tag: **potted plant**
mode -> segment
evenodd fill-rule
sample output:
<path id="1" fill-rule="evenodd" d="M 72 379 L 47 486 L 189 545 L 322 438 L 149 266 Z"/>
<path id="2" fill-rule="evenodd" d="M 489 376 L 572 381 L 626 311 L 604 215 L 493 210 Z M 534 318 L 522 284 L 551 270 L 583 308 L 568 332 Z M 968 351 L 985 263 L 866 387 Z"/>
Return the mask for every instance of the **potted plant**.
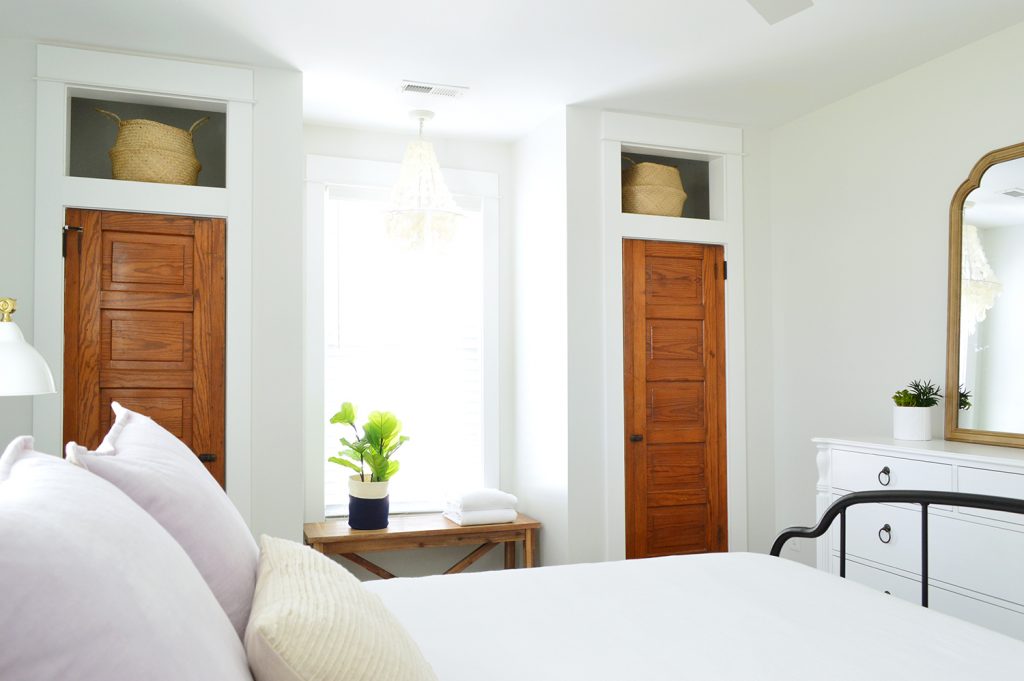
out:
<path id="1" fill-rule="evenodd" d="M 904 440 L 924 441 L 931 439 L 931 407 L 935 406 L 943 398 L 940 389 L 930 381 L 914 380 L 907 387 L 896 392 L 892 397 L 895 404 L 893 415 L 893 439 Z"/>
<path id="2" fill-rule="evenodd" d="M 965 411 L 969 411 L 972 406 L 971 398 L 972 398 L 971 392 L 964 389 L 963 386 L 959 386 L 958 391 L 959 395 L 959 410 Z"/>
<path id="3" fill-rule="evenodd" d="M 331 417 L 330 423 L 346 425 L 352 428 L 356 438 L 353 442 L 343 437 L 339 440 L 345 446 L 336 457 L 330 457 L 329 461 L 352 469 L 356 473 L 349 478 L 349 490 L 350 498 L 348 523 L 354 529 L 366 530 L 387 528 L 389 508 L 388 481 L 399 469 L 399 462 L 394 458 L 397 451 L 409 438 L 400 434 L 402 425 L 393 413 L 375 411 L 370 413 L 361 433 L 356 425 L 356 409 L 352 403 L 345 401 L 337 413 Z"/>

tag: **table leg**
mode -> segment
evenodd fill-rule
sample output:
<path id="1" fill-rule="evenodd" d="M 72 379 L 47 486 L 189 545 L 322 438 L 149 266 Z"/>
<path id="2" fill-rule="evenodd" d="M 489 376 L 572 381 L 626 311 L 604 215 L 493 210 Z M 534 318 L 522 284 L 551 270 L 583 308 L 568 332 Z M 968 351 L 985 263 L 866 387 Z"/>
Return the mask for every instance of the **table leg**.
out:
<path id="1" fill-rule="evenodd" d="M 536 566 L 537 543 L 536 530 L 532 529 L 525 530 L 524 545 L 524 567 L 531 568 Z"/>
<path id="2" fill-rule="evenodd" d="M 516 566 L 516 541 L 509 541 L 504 544 L 505 558 L 504 569 L 514 569 Z"/>

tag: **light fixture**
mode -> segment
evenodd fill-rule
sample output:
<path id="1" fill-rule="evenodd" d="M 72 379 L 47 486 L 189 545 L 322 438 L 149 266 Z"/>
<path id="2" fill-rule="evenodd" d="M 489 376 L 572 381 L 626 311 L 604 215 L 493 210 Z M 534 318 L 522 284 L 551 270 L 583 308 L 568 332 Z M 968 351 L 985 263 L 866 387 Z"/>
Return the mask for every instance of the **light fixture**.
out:
<path id="1" fill-rule="evenodd" d="M 450 237 L 456 226 L 461 213 L 445 182 L 432 144 L 423 139 L 424 122 L 433 119 L 433 112 L 425 110 L 410 111 L 410 116 L 419 121 L 419 137 L 408 144 L 401 164 L 398 182 L 393 188 L 390 202 L 389 233 L 414 246 L 435 241 L 445 241 Z"/>
<path id="2" fill-rule="evenodd" d="M 987 313 L 994 305 L 996 299 L 1002 291 L 1002 286 L 995 274 L 984 252 L 977 227 L 966 223 L 963 227 L 961 290 L 961 324 L 967 328 L 969 335 L 975 333 L 978 324 L 986 319 Z"/>
<path id="3" fill-rule="evenodd" d="M 27 342 L 12 316 L 16 309 L 16 300 L 11 298 L 0 298 L 0 396 L 21 396 L 56 393 L 53 377 L 43 357 Z"/>

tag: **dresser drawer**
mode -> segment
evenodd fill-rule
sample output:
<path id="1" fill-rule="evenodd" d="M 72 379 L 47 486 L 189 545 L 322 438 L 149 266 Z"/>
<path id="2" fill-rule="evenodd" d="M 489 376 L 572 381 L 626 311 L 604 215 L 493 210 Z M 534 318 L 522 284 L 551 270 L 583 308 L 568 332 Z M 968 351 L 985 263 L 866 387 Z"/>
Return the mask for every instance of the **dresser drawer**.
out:
<path id="1" fill-rule="evenodd" d="M 1006 601 L 1024 609 L 1024 533 L 990 525 L 966 521 L 958 517 L 931 514 L 929 519 L 930 537 L 929 546 L 930 578 Z"/>
<path id="2" fill-rule="evenodd" d="M 961 492 L 990 495 L 1024 499 L 1024 474 L 960 466 L 958 470 L 958 481 L 957 490 Z M 1024 515 L 992 511 L 982 509 L 960 508 L 959 512 L 965 515 L 969 515 L 990 518 L 1020 525 L 1024 525 Z"/>
<path id="3" fill-rule="evenodd" d="M 911 489 L 945 491 L 952 491 L 952 469 L 951 465 L 837 449 L 832 451 L 832 487 L 853 491 L 861 491 L 887 489 Z"/>
<path id="4" fill-rule="evenodd" d="M 1019 639 L 1024 639 L 1024 614 L 1019 612 L 937 587 L 933 584 L 929 589 L 929 607 L 933 610 L 962 619 Z M 920 605 L 921 593 L 920 581 L 848 560 L 846 566 L 847 578 L 886 594 Z M 839 558 L 835 555 L 832 560 L 832 573 L 839 575 Z"/>
<path id="5" fill-rule="evenodd" d="M 921 559 L 921 535 L 920 512 L 908 508 L 877 504 L 864 504 L 851 507 L 847 510 L 847 527 L 846 544 L 848 557 L 859 557 L 878 563 L 916 573 L 920 573 Z M 839 519 L 832 526 L 832 546 L 837 552 L 840 546 Z"/>

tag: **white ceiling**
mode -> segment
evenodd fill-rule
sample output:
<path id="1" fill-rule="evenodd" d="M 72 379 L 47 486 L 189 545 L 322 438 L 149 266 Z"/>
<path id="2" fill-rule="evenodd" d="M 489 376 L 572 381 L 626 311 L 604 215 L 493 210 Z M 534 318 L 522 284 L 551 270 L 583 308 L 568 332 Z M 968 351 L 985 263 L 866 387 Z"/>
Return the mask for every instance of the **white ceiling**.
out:
<path id="1" fill-rule="evenodd" d="M 964 211 L 964 221 L 981 228 L 994 228 L 1010 226 L 1024 226 L 1024 197 L 1007 196 L 1004 192 L 1016 190 L 1024 192 L 1024 157 L 991 166 L 982 177 L 980 185 L 968 195 Z"/>
<path id="2" fill-rule="evenodd" d="M 471 87 L 462 100 L 430 102 L 439 115 L 429 130 L 436 134 L 512 139 L 529 130 L 561 106 L 581 102 L 617 109 L 749 125 L 774 126 L 1024 19 L 1022 0 L 816 0 L 813 7 L 771 26 L 744 0 L 255 0 L 0 0 L 0 35 L 259 65 L 293 67 L 304 72 L 306 119 L 311 122 L 412 131 L 406 110 L 424 107 L 423 100 L 397 92 L 403 78 Z"/>

